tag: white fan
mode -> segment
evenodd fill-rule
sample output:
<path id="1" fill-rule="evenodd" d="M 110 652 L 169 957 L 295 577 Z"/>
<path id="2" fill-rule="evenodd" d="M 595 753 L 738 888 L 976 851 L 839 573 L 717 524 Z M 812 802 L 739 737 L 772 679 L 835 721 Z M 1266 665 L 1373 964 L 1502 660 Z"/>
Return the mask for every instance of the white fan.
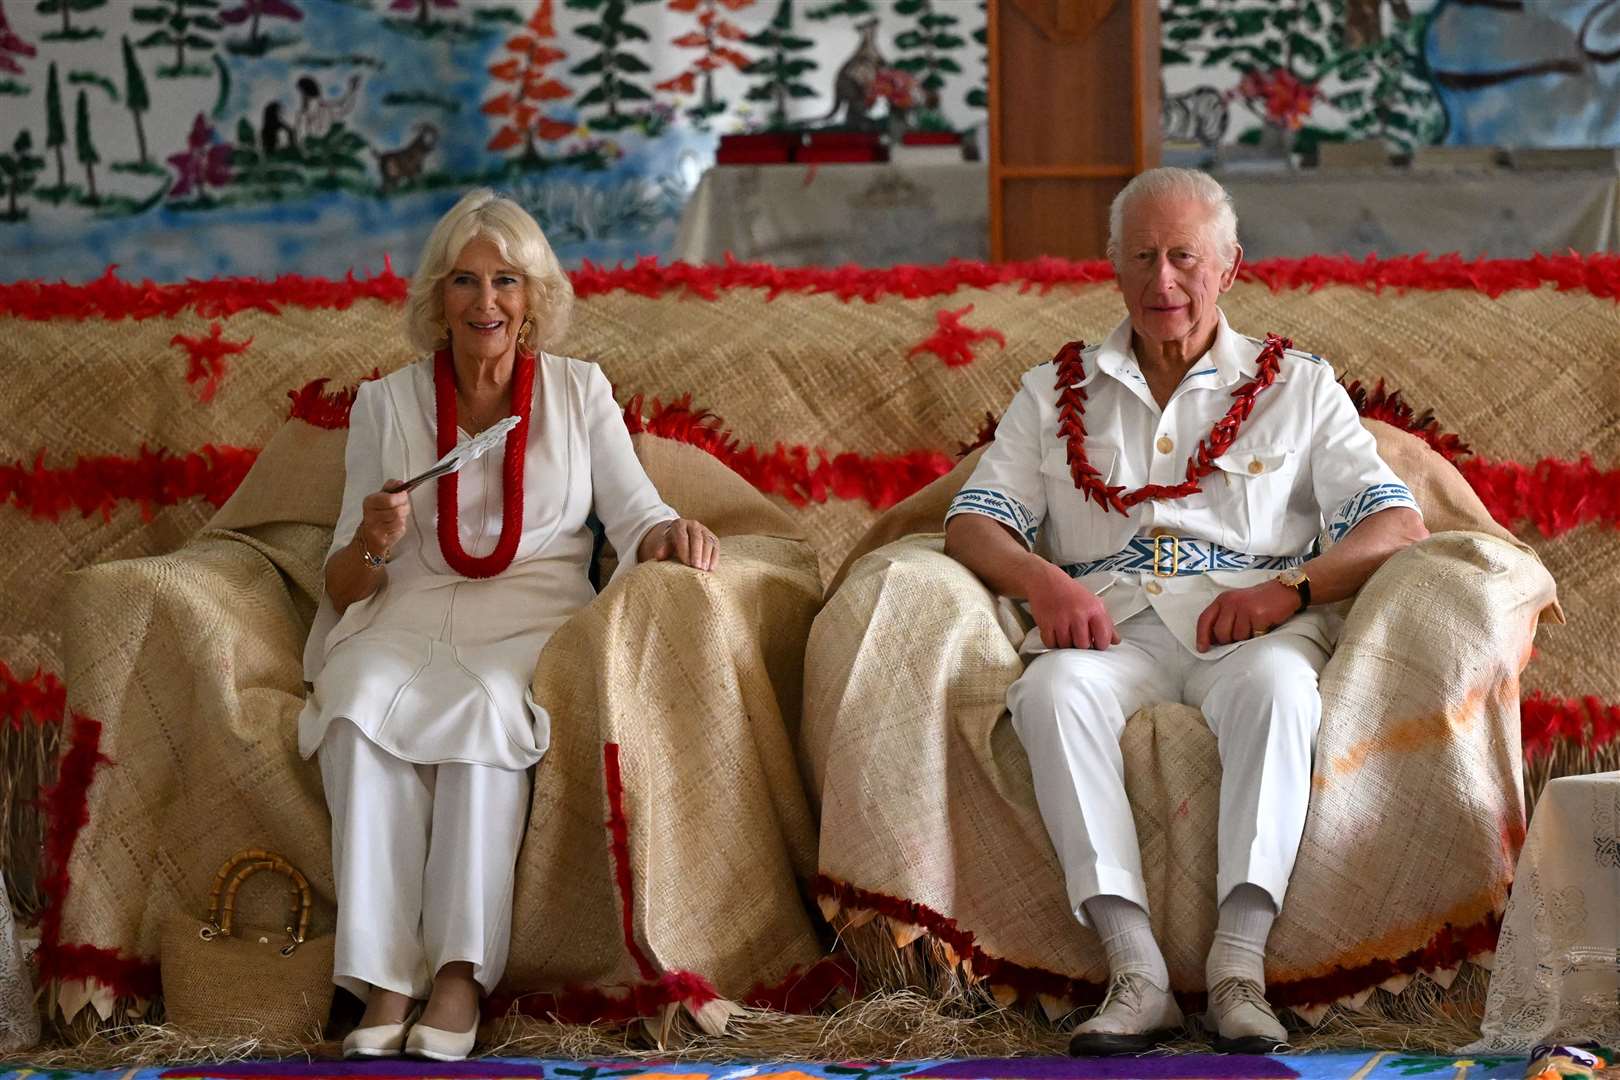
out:
<path id="1" fill-rule="evenodd" d="M 390 489 L 395 492 L 407 492 L 424 483 L 458 471 L 464 466 L 503 442 L 506 436 L 519 423 L 519 416 L 509 415 L 464 443 L 459 443 L 427 470 Z"/>

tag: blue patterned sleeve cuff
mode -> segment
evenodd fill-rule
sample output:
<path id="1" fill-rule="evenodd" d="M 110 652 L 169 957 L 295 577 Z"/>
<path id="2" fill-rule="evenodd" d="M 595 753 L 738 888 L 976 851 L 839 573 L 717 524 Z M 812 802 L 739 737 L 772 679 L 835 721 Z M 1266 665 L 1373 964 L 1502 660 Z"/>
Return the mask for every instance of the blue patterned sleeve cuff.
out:
<path id="1" fill-rule="evenodd" d="M 1406 507 L 1422 512 L 1409 490 L 1402 482 L 1371 484 L 1344 501 L 1334 514 L 1329 525 L 1329 532 L 1335 542 L 1372 514 L 1394 507 Z"/>
<path id="2" fill-rule="evenodd" d="M 946 521 L 960 513 L 973 513 L 988 517 L 1007 526 L 1023 539 L 1026 546 L 1033 549 L 1039 524 L 1022 503 L 997 491 L 984 488 L 964 488 L 953 498 L 946 515 Z"/>

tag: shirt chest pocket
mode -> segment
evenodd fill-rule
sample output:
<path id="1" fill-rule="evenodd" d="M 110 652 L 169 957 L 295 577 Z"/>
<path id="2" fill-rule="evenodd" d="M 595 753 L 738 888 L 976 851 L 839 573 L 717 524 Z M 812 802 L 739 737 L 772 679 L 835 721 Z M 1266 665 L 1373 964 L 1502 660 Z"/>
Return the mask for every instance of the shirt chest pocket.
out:
<path id="1" fill-rule="evenodd" d="M 1211 490 L 1213 506 L 1225 534 L 1221 542 L 1228 547 L 1253 554 L 1276 554 L 1300 460 L 1297 450 L 1289 444 L 1256 444 L 1233 448 L 1213 461 L 1216 471 L 1204 481 L 1204 486 L 1220 485 Z"/>
<path id="2" fill-rule="evenodd" d="M 1082 562 L 1104 557 L 1123 549 L 1134 530 L 1134 516 L 1105 510 L 1094 501 L 1089 501 L 1075 485 L 1068 461 L 1066 447 L 1058 446 L 1046 450 L 1040 468 L 1047 504 L 1047 515 L 1044 526 L 1050 551 L 1058 562 Z M 1117 484 L 1118 452 L 1116 448 L 1087 442 L 1086 456 L 1104 484 Z"/>

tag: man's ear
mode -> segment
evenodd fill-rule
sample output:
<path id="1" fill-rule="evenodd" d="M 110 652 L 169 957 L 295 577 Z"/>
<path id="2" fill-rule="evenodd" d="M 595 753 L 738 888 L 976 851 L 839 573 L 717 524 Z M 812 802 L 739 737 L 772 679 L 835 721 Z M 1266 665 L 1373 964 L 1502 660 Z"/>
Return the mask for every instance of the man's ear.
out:
<path id="1" fill-rule="evenodd" d="M 1224 272 L 1221 279 L 1220 292 L 1225 294 L 1233 285 L 1243 262 L 1243 250 L 1241 244 L 1235 244 L 1233 257 L 1230 265 Z"/>

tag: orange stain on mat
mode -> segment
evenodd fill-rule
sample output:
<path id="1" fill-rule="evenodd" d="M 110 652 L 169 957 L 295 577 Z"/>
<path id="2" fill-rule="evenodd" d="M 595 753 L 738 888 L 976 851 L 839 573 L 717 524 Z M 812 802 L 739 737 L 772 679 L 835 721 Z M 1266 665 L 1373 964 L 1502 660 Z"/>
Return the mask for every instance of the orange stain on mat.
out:
<path id="1" fill-rule="evenodd" d="M 1467 730 L 1477 721 L 1488 698 L 1500 693 L 1504 682 L 1517 683 L 1513 680 L 1500 680 L 1488 687 L 1471 689 L 1457 708 L 1440 714 L 1427 714 L 1392 724 L 1375 735 L 1355 742 L 1343 753 L 1322 764 L 1313 778 L 1313 786 L 1323 790 L 1335 779 L 1360 770 L 1374 754 L 1399 754 L 1417 751 L 1453 730 Z"/>

